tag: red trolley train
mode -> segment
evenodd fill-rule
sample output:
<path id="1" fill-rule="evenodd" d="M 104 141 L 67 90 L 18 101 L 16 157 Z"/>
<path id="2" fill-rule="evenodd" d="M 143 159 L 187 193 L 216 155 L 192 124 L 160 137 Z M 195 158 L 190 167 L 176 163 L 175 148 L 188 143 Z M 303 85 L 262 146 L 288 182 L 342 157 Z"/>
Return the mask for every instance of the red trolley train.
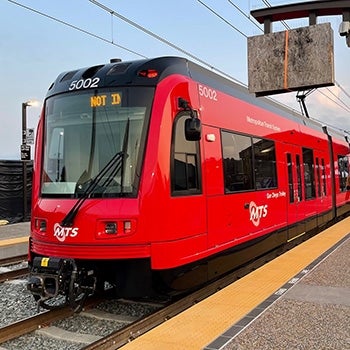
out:
<path id="1" fill-rule="evenodd" d="M 183 58 L 164 57 L 130 62 L 117 62 L 61 73 L 49 89 L 38 127 L 34 168 L 31 231 L 29 250 L 30 279 L 27 287 L 43 306 L 51 299 L 63 295 L 73 306 L 81 296 L 91 293 L 106 281 L 112 283 L 120 296 L 140 296 L 183 290 L 205 282 L 294 238 L 321 227 L 349 211 L 345 197 L 349 145 L 343 136 L 266 98 L 257 98 L 247 93 L 246 89 Z"/>

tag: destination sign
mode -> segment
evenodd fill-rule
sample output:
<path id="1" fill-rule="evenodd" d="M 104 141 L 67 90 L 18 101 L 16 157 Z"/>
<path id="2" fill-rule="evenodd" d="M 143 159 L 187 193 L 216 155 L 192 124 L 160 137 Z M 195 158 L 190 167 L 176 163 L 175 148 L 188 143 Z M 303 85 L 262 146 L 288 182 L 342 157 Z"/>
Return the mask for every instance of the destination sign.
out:
<path id="1" fill-rule="evenodd" d="M 97 107 L 101 107 L 117 105 L 121 105 L 122 100 L 122 96 L 121 92 L 114 92 L 116 93 L 94 95 L 90 97 L 90 105 L 92 108 Z"/>

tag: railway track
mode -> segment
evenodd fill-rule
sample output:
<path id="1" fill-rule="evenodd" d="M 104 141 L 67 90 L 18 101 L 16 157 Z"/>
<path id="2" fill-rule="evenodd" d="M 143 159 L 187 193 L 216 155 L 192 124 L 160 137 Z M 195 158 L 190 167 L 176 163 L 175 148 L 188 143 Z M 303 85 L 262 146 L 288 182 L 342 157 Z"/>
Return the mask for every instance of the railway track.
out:
<path id="1" fill-rule="evenodd" d="M 0 283 L 9 280 L 22 277 L 27 275 L 29 271 L 27 266 L 23 267 L 17 267 L 11 268 L 17 264 L 21 264 L 27 260 L 27 255 L 20 255 L 18 256 L 10 257 L 5 259 L 1 259 L 0 262 Z"/>
<path id="2" fill-rule="evenodd" d="M 16 264 L 27 260 L 28 256 L 26 253 L 25 255 L 21 255 L 10 257 L 4 259 L 0 259 L 0 266 L 5 266 L 11 264 Z"/>
<path id="3" fill-rule="evenodd" d="M 57 320 L 62 318 L 72 316 L 73 312 L 70 308 L 67 307 L 63 308 L 44 312 L 10 324 L 1 328 L 0 329 L 0 344 L 6 341 L 14 339 L 19 337 L 23 335 L 36 330 L 46 324 L 49 324 Z"/>
<path id="4" fill-rule="evenodd" d="M 102 309 L 113 309 L 110 302 L 92 298 L 88 302 L 83 312 L 79 314 L 74 313 L 71 308 L 65 307 L 41 313 L 13 323 L 1 328 L 0 329 L 0 342 L 1 346 L 5 342 L 5 348 L 9 347 L 11 349 L 16 348 L 16 342 L 21 337 L 31 335 L 31 339 L 26 343 L 33 342 L 34 337 L 41 338 L 39 337 L 53 338 L 52 342 L 56 341 L 58 344 L 62 341 L 68 340 L 77 343 L 79 349 L 89 346 L 90 343 L 95 344 L 96 341 L 104 341 L 106 334 L 96 334 L 90 330 L 70 331 L 59 325 L 62 323 L 70 323 L 74 325 L 70 328 L 77 328 L 81 322 L 76 320 L 80 318 L 91 319 L 90 323 L 105 323 L 120 328 L 122 332 L 129 329 L 128 327 L 131 323 L 134 329 L 139 326 L 139 322 L 145 322 L 144 313 L 137 315 L 133 315 L 137 306 L 148 304 L 147 310 L 160 308 L 164 305 L 153 303 L 151 304 L 147 303 L 133 302 L 121 300 L 116 302 L 121 309 L 120 304 L 129 304 L 131 310 L 135 310 L 128 315 L 122 312 L 116 314 L 112 312 L 105 311 Z M 114 329 L 110 327 L 107 337 Z M 61 349 L 60 344 L 53 348 Z"/>

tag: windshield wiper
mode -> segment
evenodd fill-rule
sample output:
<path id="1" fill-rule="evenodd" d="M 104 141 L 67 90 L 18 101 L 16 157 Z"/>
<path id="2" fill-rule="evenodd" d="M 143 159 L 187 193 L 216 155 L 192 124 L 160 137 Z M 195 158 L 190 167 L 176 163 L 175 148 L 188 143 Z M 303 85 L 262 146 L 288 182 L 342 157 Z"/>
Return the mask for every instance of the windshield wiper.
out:
<path id="1" fill-rule="evenodd" d="M 72 226 L 75 217 L 78 211 L 86 199 L 89 198 L 103 178 L 104 180 L 106 175 L 110 170 L 111 172 L 110 177 L 102 184 L 105 185 L 105 182 L 110 179 L 119 172 L 122 166 L 123 162 L 124 156 L 123 152 L 118 152 L 107 164 L 95 178 L 93 178 L 86 189 L 62 221 L 60 225 L 63 227 L 68 227 Z"/>
<path id="2" fill-rule="evenodd" d="M 130 119 L 128 118 L 124 134 L 123 144 L 122 149 L 122 151 L 125 156 L 125 158 L 123 158 L 121 166 L 121 193 L 123 193 L 124 182 L 125 164 L 125 160 L 127 156 L 127 151 L 129 139 L 129 135 Z"/>
<path id="3" fill-rule="evenodd" d="M 103 186 L 105 187 L 109 185 L 113 179 L 113 177 L 121 171 L 121 193 L 123 190 L 123 178 L 124 174 L 125 160 L 127 157 L 127 150 L 129 134 L 129 119 L 128 119 L 124 135 L 123 146 L 123 150 L 115 154 L 105 166 L 91 181 L 88 186 L 74 205 L 71 209 L 63 219 L 60 224 L 63 227 L 70 227 L 73 225 L 74 219 L 78 212 L 80 208 L 87 198 L 89 198 L 96 188 L 98 186 Z M 100 184 L 103 179 L 105 181 L 101 184 Z M 109 176 L 106 175 L 110 172 Z"/>

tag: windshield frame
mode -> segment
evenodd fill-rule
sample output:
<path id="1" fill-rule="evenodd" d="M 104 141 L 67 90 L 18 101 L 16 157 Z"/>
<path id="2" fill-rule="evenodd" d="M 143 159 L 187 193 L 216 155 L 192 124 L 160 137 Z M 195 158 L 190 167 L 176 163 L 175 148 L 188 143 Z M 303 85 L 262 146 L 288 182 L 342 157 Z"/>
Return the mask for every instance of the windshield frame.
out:
<path id="1" fill-rule="evenodd" d="M 44 198 L 79 198 L 83 196 L 86 188 L 78 188 L 79 183 L 83 183 L 80 178 L 83 174 L 83 167 L 81 167 L 81 176 L 76 175 L 73 182 L 66 179 L 60 180 L 60 176 L 48 178 L 50 155 L 50 143 L 54 128 L 58 129 L 57 134 L 65 134 L 59 131 L 59 122 L 55 127 L 51 127 L 51 135 L 49 123 L 53 123 L 49 110 L 59 98 L 62 102 L 66 98 L 77 98 L 107 95 L 117 92 L 121 97 L 120 104 L 116 106 L 101 106 L 90 106 L 92 113 L 98 114 L 96 118 L 91 124 L 92 129 L 97 123 L 101 123 L 101 130 L 105 121 L 98 121 L 99 113 L 105 114 L 108 128 L 105 139 L 101 141 L 102 129 L 94 142 L 91 138 L 90 143 L 97 142 L 101 144 L 110 142 L 111 136 L 115 137 L 118 147 L 113 151 L 111 147 L 103 146 L 108 148 L 109 155 L 102 155 L 106 158 L 104 162 L 96 161 L 99 165 L 97 170 L 93 174 L 90 170 L 90 179 L 86 180 L 87 185 L 97 177 L 104 166 L 120 152 L 125 152 L 121 165 L 119 191 L 115 183 L 113 190 L 104 190 L 96 185 L 97 189 L 88 194 L 90 198 L 104 198 L 137 197 L 141 172 L 144 157 L 155 88 L 153 87 L 121 87 L 112 87 L 75 91 L 51 96 L 45 101 L 44 114 L 43 133 L 40 186 L 40 195 Z M 60 173 L 60 163 L 63 152 L 63 142 L 56 147 L 56 161 L 57 173 Z M 66 125 L 62 120 L 66 117 L 63 110 L 61 123 L 63 127 L 80 129 L 80 124 L 70 125 L 69 117 Z M 125 179 L 125 168 L 127 164 L 132 169 L 128 172 L 134 174 L 129 176 L 128 189 L 123 183 Z M 93 155 L 95 146 L 90 144 L 91 150 L 82 149 L 84 153 L 88 152 L 88 163 Z M 138 137 L 134 146 L 135 150 L 128 143 L 130 137 Z M 128 115 L 126 119 L 119 118 L 119 113 Z M 124 129 L 117 128 L 121 123 L 125 124 Z M 141 116 L 139 120 L 133 114 L 134 112 Z M 49 191 L 44 187 L 49 185 L 53 188 Z M 108 119 L 111 114 L 114 125 Z M 82 157 L 82 153 L 77 150 L 77 155 Z M 135 136 L 133 128 L 136 122 Z M 108 187 L 111 181 L 106 181 Z M 55 190 L 55 186 L 61 190 Z M 66 189 L 62 190 L 64 185 Z M 141 112 L 144 108 L 143 115 Z"/>

